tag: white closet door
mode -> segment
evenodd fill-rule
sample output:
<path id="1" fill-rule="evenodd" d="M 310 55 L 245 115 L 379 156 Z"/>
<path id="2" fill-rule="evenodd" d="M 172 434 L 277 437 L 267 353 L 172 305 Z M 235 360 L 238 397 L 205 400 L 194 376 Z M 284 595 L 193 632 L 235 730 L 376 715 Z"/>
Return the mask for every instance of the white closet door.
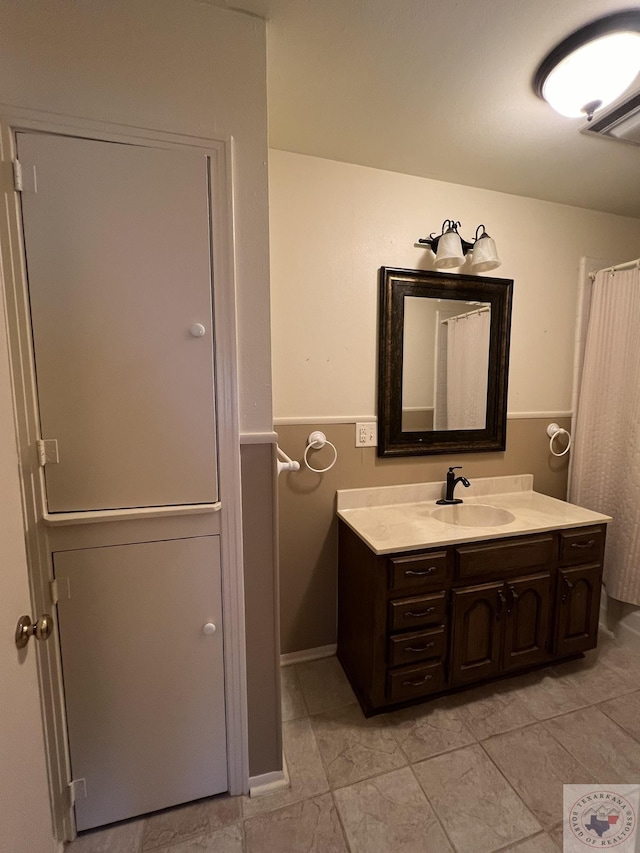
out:
<path id="1" fill-rule="evenodd" d="M 35 133 L 19 133 L 16 140 L 24 178 L 22 205 L 42 437 L 58 441 L 59 462 L 45 467 L 49 512 L 155 506 L 217 501 L 214 404 L 209 199 L 206 157 L 201 154 Z"/>
<path id="2" fill-rule="evenodd" d="M 76 800 L 76 822 L 80 831 L 228 790 L 219 554 L 218 536 L 202 537 L 59 552 L 54 554 L 54 568 L 60 594 L 58 617 L 73 780 L 86 780 L 86 797 Z"/>

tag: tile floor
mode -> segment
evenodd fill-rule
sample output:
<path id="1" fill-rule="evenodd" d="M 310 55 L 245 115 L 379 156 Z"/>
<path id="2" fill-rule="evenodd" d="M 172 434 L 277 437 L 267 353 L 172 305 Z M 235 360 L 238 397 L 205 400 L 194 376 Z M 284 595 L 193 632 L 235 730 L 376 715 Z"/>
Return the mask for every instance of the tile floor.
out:
<path id="1" fill-rule="evenodd" d="M 291 781 L 291 788 L 255 799 L 218 797 L 85 835 L 66 848 L 68 853 L 388 853 L 491 853 L 555 853 L 562 848 L 562 783 L 640 783 L 640 655 L 602 636 L 600 648 L 582 660 L 365 720 L 335 657 L 282 669 L 284 749 Z"/>

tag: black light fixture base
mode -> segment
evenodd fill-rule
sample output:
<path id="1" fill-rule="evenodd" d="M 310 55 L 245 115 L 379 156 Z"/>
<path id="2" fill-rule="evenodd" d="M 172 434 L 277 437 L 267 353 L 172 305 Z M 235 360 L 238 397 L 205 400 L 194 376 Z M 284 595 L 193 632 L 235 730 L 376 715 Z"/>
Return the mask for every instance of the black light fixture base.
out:
<path id="1" fill-rule="evenodd" d="M 603 16 L 576 30 L 562 41 L 547 54 L 540 64 L 533 78 L 533 88 L 537 96 L 544 100 L 543 91 L 544 84 L 551 71 L 572 53 L 587 43 L 608 34 L 623 31 L 640 32 L 640 9 L 629 9 Z"/>

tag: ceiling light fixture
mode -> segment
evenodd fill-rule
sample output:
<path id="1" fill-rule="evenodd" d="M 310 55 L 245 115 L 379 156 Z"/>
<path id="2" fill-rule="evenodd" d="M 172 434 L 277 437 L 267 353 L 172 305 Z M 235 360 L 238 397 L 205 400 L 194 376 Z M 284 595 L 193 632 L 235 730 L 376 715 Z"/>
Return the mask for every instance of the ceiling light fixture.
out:
<path id="1" fill-rule="evenodd" d="M 533 83 L 536 94 L 548 102 L 554 110 L 567 117 L 586 117 L 590 122 L 596 110 L 611 103 L 629 87 L 640 71 L 640 9 L 630 9 L 605 16 L 577 30 L 561 42 L 544 58 L 536 72 Z"/>
<path id="2" fill-rule="evenodd" d="M 471 272 L 478 272 L 487 271 L 499 267 L 501 262 L 498 256 L 495 242 L 487 233 L 483 224 L 477 227 L 474 241 L 470 242 L 461 237 L 458 231 L 461 223 L 454 220 L 446 219 L 443 224 L 440 235 L 431 234 L 429 238 L 420 238 L 415 245 L 421 247 L 428 246 L 435 255 L 434 267 L 441 269 L 449 269 L 464 265 L 466 254 L 471 253 Z"/>

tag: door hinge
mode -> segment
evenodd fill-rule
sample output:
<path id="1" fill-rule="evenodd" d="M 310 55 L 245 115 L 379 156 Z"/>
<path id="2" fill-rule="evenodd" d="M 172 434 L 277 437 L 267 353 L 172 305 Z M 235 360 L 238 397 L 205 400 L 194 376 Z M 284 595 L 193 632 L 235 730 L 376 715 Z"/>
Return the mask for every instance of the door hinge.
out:
<path id="1" fill-rule="evenodd" d="M 86 780 L 83 778 L 79 779 L 71 780 L 68 785 L 70 805 L 73 806 L 80 799 L 86 799 L 87 793 Z"/>
<path id="2" fill-rule="evenodd" d="M 36 441 L 38 453 L 39 465 L 43 467 L 48 464 L 59 464 L 59 458 L 57 440 L 53 439 L 39 439 Z"/>
<path id="3" fill-rule="evenodd" d="M 70 580 L 68 577 L 60 580 L 54 579 L 49 582 L 51 602 L 52 604 L 57 605 L 61 599 L 67 600 L 71 600 L 70 587 Z"/>
<path id="4" fill-rule="evenodd" d="M 22 163 L 16 159 L 13 163 L 14 188 L 16 192 L 22 192 L 37 193 L 37 174 L 35 165 L 23 167 Z"/>
<path id="5" fill-rule="evenodd" d="M 23 192 L 23 181 L 22 168 L 21 164 L 18 160 L 14 160 L 13 163 L 14 189 L 18 192 Z"/>

